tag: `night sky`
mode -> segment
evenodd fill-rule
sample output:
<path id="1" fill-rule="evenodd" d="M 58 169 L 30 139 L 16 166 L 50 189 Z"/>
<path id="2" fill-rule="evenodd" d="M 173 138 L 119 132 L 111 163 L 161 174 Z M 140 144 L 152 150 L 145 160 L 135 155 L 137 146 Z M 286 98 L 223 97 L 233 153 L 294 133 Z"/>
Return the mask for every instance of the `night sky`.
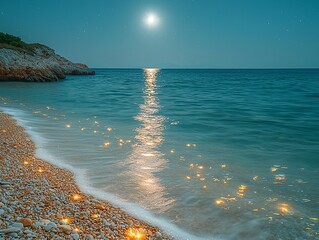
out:
<path id="1" fill-rule="evenodd" d="M 205 0 L 163 0 L 159 1 L 145 0 L 103 0 L 98 1 L 48 0 L 1 0 L 0 7 L 0 31 L 19 36 L 26 42 L 38 42 L 50 46 L 58 53 L 73 61 L 87 63 L 90 67 L 129 68 L 157 67 L 164 68 L 319 68 L 319 0 Z M 157 23 L 148 25 L 146 19 L 149 14 L 155 16 Z"/>

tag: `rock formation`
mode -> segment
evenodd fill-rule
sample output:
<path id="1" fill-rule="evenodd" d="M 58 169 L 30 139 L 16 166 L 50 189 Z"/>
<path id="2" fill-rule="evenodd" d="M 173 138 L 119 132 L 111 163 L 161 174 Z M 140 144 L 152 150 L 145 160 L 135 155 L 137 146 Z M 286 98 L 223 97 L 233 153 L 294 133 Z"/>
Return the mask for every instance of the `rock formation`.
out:
<path id="1" fill-rule="evenodd" d="M 68 75 L 93 75 L 96 73 L 89 69 L 86 65 L 73 63 L 57 54 L 56 54 L 54 50 L 46 46 L 39 44 L 27 44 L 21 41 L 21 39 L 7 34 L 0 33 L 0 81 L 20 81 L 39 82 L 56 81 L 59 79 L 64 79 Z M 19 45 L 15 42 L 12 46 L 9 41 L 9 43 L 2 41 L 1 43 L 1 36 L 8 36 L 20 40 Z"/>

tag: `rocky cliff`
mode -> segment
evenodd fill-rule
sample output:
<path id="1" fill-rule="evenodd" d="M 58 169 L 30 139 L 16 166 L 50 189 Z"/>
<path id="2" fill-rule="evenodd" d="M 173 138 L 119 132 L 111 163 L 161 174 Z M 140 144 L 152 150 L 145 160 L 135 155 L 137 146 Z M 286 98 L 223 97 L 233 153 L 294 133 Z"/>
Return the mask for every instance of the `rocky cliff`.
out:
<path id="1" fill-rule="evenodd" d="M 22 42 L 18 44 L 16 42 L 5 42 L 1 38 L 1 32 L 0 34 L 0 81 L 26 81 L 35 82 L 56 81 L 59 79 L 64 79 L 68 75 L 93 75 L 96 73 L 89 69 L 86 65 L 74 63 L 55 53 L 54 50 L 46 46 L 39 44 L 27 44 L 18 39 Z M 15 37 L 7 34 L 2 34 L 2 36 L 8 36 Z"/>

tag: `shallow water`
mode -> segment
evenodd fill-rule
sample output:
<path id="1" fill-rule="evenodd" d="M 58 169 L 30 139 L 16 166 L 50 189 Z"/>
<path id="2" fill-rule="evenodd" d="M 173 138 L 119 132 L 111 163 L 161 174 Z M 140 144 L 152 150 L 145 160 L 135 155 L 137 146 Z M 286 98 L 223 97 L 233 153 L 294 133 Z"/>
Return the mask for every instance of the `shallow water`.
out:
<path id="1" fill-rule="evenodd" d="M 319 179 L 319 70 L 153 70 L 97 69 L 95 76 L 70 76 L 67 80 L 56 83 L 0 83 L 0 108 L 15 114 L 35 137 L 40 136 L 37 142 L 43 156 L 52 161 L 69 166 L 76 172 L 82 186 L 92 189 L 101 197 L 110 198 L 118 197 L 124 201 L 122 205 L 136 203 L 137 207 L 126 208 L 134 214 L 151 222 L 158 217 L 166 219 L 154 223 L 179 233 L 170 223 L 189 233 L 206 238 L 220 237 L 224 239 L 318 239 L 319 197 L 318 187 Z M 142 211 L 138 205 L 152 213 L 152 217 Z"/>

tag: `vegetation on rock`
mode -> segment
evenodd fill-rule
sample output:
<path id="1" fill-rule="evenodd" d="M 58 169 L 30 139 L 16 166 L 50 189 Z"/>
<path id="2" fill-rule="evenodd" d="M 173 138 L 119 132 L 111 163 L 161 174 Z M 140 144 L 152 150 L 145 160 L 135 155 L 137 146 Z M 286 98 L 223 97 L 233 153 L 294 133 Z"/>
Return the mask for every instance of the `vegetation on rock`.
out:
<path id="1" fill-rule="evenodd" d="M 16 36 L 11 35 L 6 33 L 0 32 L 0 49 L 2 48 L 6 48 L 16 50 L 22 52 L 34 53 L 35 49 L 40 47 L 44 47 L 45 46 L 38 43 L 36 43 L 28 44 L 21 40 L 21 38 Z"/>

